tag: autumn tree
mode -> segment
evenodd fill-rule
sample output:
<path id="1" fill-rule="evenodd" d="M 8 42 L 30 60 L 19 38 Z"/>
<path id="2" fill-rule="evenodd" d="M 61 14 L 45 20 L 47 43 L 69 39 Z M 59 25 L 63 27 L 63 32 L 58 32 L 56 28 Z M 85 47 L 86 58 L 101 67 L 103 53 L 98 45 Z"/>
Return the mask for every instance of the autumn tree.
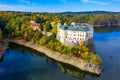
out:
<path id="1" fill-rule="evenodd" d="M 81 41 L 80 44 L 80 45 L 82 52 L 89 52 L 89 47 L 88 49 L 87 45 L 85 41 Z"/>
<path id="2" fill-rule="evenodd" d="M 53 26 L 52 33 L 57 34 L 57 24 L 56 24 Z"/>
<path id="3" fill-rule="evenodd" d="M 49 22 L 47 20 L 43 27 L 43 30 L 46 32 L 51 30 L 51 26 Z"/>
<path id="4" fill-rule="evenodd" d="M 40 46 L 41 45 L 43 45 L 47 44 L 48 40 L 48 37 L 47 36 L 43 36 L 39 41 Z"/>

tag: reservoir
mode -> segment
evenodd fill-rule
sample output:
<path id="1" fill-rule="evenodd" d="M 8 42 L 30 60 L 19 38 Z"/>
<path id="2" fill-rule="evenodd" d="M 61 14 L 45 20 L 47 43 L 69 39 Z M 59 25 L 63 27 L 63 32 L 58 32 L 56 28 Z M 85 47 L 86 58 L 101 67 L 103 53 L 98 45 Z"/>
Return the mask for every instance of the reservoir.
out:
<path id="1" fill-rule="evenodd" d="M 47 57 L 41 53 L 38 52 L 29 48 L 11 43 L 9 44 L 9 48 L 5 51 L 4 55 L 0 58 L 0 80 L 109 80 L 120 80 L 120 75 L 119 77 L 120 69 L 120 31 L 117 26 L 116 29 L 112 30 L 114 29 L 107 27 L 109 28 L 103 28 L 99 30 L 100 29 L 95 29 L 94 38 L 95 53 L 100 56 L 103 61 L 102 64 L 104 68 L 104 71 L 99 75 L 92 74 L 88 72 L 82 71 L 76 68 L 66 64 L 59 62 L 58 62 Z"/>

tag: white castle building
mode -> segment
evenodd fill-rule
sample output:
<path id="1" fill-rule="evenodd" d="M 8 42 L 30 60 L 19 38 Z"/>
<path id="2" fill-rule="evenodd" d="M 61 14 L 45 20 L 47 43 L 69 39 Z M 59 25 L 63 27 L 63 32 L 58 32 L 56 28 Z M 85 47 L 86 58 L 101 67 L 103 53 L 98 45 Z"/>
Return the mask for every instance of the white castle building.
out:
<path id="1" fill-rule="evenodd" d="M 59 22 L 58 27 L 58 29 L 57 38 L 60 42 L 68 46 L 79 46 L 81 41 L 85 41 L 88 45 L 90 39 L 94 38 L 93 37 L 93 33 L 94 31 L 92 26 L 86 24 L 74 23 L 70 24 L 72 25 L 65 25 L 67 24 L 61 25 Z"/>

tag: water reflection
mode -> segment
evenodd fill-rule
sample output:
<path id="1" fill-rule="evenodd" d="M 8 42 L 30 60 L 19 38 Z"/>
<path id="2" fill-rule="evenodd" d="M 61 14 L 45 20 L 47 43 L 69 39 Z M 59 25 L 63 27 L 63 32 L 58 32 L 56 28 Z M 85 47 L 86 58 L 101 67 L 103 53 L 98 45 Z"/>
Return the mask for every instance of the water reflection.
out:
<path id="1" fill-rule="evenodd" d="M 97 54 L 101 57 L 103 62 L 102 62 L 104 67 L 104 71 L 101 75 L 100 79 L 96 79 L 99 80 L 109 80 L 107 79 L 112 80 L 120 80 L 120 75 L 119 77 L 120 69 L 120 62 L 119 64 L 120 60 L 120 43 L 119 45 L 120 41 L 120 30 L 118 30 L 120 29 L 116 30 L 114 28 L 112 32 L 101 33 L 101 32 L 94 33 L 94 38 L 96 50 Z M 119 27 L 115 27 L 115 28 L 120 28 L 120 25 Z M 100 27 L 99 29 L 101 29 Z M 111 27 L 110 29 L 112 29 Z"/>
<path id="2" fill-rule="evenodd" d="M 116 31 L 120 31 L 120 26 L 106 26 L 102 27 L 94 27 L 94 31 L 98 33 L 103 33 Z"/>
<path id="3" fill-rule="evenodd" d="M 62 72 L 67 73 L 75 77 L 81 79 L 79 80 L 84 80 L 86 76 L 88 76 L 89 75 L 91 79 L 93 79 L 99 77 L 99 75 L 94 74 L 84 71 L 78 69 L 69 65 L 62 63 L 58 63 L 58 65 Z"/>
<path id="4" fill-rule="evenodd" d="M 4 61 L 3 60 L 4 54 L 0 54 L 0 62 Z"/>
<path id="5" fill-rule="evenodd" d="M 36 51 L 36 50 L 23 46 L 10 42 L 8 46 L 9 46 L 10 49 L 15 50 L 22 52 L 22 54 L 26 54 L 26 53 L 30 52 L 31 56 L 38 55 L 36 56 L 44 57 L 44 54 L 43 53 L 39 54 L 41 53 Z"/>
<path id="6" fill-rule="evenodd" d="M 24 54 L 28 53 L 29 51 L 31 55 L 32 56 L 36 55 L 42 57 L 46 57 L 46 64 L 51 64 L 52 65 L 57 64 L 58 68 L 57 66 L 57 70 L 59 68 L 62 72 L 66 74 L 66 73 L 74 77 L 75 77 L 75 79 L 76 80 L 77 77 L 77 79 L 84 80 L 85 80 L 86 76 L 90 76 L 88 77 L 92 79 L 99 77 L 98 75 L 89 73 L 90 72 L 83 71 L 76 68 L 70 65 L 59 62 L 52 59 L 48 58 L 43 54 L 39 52 L 38 52 L 35 50 L 22 46 L 12 43 L 10 43 L 9 47 L 11 48 L 9 49 L 20 51 Z M 51 69 L 53 69 L 52 67 Z"/>
<path id="7" fill-rule="evenodd" d="M 99 31 L 97 33 L 94 33 L 94 41 L 96 50 L 96 54 L 100 56 L 102 59 L 104 68 L 104 72 L 99 76 L 93 74 L 87 73 L 89 72 L 82 71 L 76 68 L 69 65 L 58 62 L 47 57 L 32 49 L 28 48 L 18 45 L 11 43 L 10 43 L 9 47 L 10 47 L 0 59 L 0 80 L 120 80 L 120 75 L 119 77 L 120 69 L 120 44 L 119 46 L 120 40 L 120 27 L 115 27 L 118 28 L 118 32 L 117 30 L 110 32 L 112 28 L 108 28 L 109 30 L 103 28 L 102 27 L 103 31 Z M 106 33 L 101 33 L 105 31 L 109 31 Z M 98 30 L 102 29 L 100 28 L 98 28 Z M 111 59 L 110 56 L 113 56 Z"/>

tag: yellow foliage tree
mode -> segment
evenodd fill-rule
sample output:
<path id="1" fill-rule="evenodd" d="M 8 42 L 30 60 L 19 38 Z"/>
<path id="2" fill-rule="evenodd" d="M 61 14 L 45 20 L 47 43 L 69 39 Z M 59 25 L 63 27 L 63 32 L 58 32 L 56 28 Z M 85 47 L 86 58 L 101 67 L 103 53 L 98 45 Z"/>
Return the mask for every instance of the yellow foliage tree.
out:
<path id="1" fill-rule="evenodd" d="M 89 48 L 87 46 L 85 41 L 81 41 L 80 44 L 80 46 L 83 52 L 89 52 Z"/>

